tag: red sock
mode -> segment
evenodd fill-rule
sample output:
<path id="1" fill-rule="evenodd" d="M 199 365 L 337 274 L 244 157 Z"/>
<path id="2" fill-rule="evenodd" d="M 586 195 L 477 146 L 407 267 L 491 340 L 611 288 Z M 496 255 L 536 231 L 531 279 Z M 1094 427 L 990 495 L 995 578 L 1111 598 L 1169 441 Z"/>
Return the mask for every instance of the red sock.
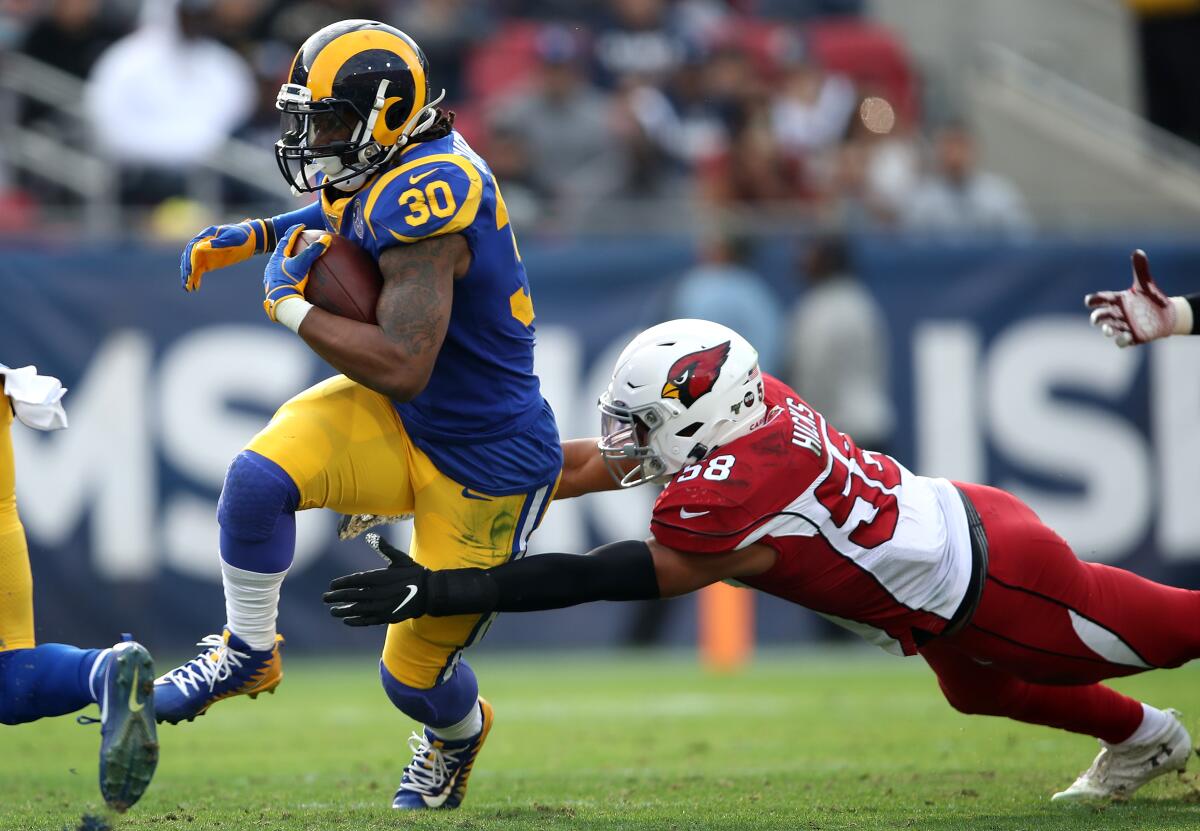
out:
<path id="1" fill-rule="evenodd" d="M 1057 687 L 1016 682 L 1027 689 L 1020 696 L 1021 700 L 1011 713 L 997 713 L 1020 721 L 1045 725 L 1093 736 L 1111 744 L 1119 743 L 1130 737 L 1141 723 L 1144 711 L 1140 702 L 1121 694 L 1102 684 Z"/>
<path id="2" fill-rule="evenodd" d="M 1114 744 L 1125 740 L 1138 728 L 1144 715 L 1141 703 L 1099 683 L 1062 686 L 1027 682 L 993 666 L 982 664 L 947 643 L 935 641 L 921 648 L 921 655 L 937 675 L 942 692 L 953 707 L 963 713 L 1006 717 L 1028 723 L 1044 725 L 1092 736 Z"/>

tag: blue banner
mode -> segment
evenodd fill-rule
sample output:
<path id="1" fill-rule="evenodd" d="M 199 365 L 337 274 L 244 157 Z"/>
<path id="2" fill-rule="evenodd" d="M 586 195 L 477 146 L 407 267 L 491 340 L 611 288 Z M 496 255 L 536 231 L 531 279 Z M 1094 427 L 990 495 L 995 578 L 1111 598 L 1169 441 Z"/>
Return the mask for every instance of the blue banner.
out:
<path id="1" fill-rule="evenodd" d="M 1143 239 L 1060 240 L 1000 249 L 987 244 L 952 246 L 902 239 L 863 240 L 858 250 L 861 268 L 886 311 L 893 345 L 895 398 L 903 423 L 895 445 L 896 454 L 918 472 L 992 484 L 1021 496 L 1086 559 L 1123 565 L 1154 579 L 1182 585 L 1200 585 L 1200 528 L 1192 518 L 1200 451 L 1200 338 L 1177 338 L 1121 351 L 1089 325 L 1082 297 L 1091 290 L 1127 288 L 1132 280 L 1128 255 L 1137 246 L 1148 249 L 1153 270 L 1165 291 L 1176 294 L 1195 291 L 1200 283 L 1200 247 L 1191 241 Z"/>
<path id="2" fill-rule="evenodd" d="M 175 250 L 124 247 L 42 247 L 8 244 L 0 255 L 0 361 L 16 366 L 32 363 L 66 383 L 70 430 L 44 436 L 16 427 L 19 505 L 32 548 L 40 639 L 100 643 L 130 629 L 156 648 L 178 651 L 224 621 L 216 545 L 215 502 L 228 461 L 288 397 L 332 372 L 293 335 L 267 322 L 261 310 L 260 262 L 209 275 L 196 295 L 179 290 Z M 1129 250 L 1141 242 L 1166 290 L 1186 292 L 1189 275 L 1200 275 L 1200 245 L 1185 241 L 1054 240 L 1019 246 L 874 238 L 856 242 L 858 271 L 885 309 L 892 343 L 893 383 L 899 421 L 893 452 L 915 471 L 997 484 L 1024 497 L 1087 558 L 1116 563 L 1173 583 L 1200 585 L 1200 526 L 1190 520 L 1193 471 L 1200 467 L 1200 344 L 1181 338 L 1145 349 L 1118 350 L 1088 326 L 1081 298 L 1089 290 L 1127 286 Z M 565 438 L 596 433 L 595 402 L 618 351 L 636 331 L 662 318 L 673 281 L 694 262 L 694 242 L 683 238 L 521 240 L 533 287 L 539 337 L 538 370 Z M 310 511 L 301 516 L 297 559 L 284 590 L 281 625 L 293 648 L 362 648 L 381 640 L 331 623 L 318 600 L 329 577 L 374 565 L 365 546 L 334 542 L 334 516 Z M 583 550 L 601 541 L 644 535 L 653 492 L 644 489 L 566 501 L 551 507 L 533 550 Z M 606 605 L 539 616 L 508 616 L 494 626 L 488 643 L 538 645 L 612 642 L 627 625 L 625 615 Z M 761 245 L 757 265 L 784 305 L 795 300 L 794 240 L 777 239 Z M 793 607 L 764 598 L 759 632 L 768 639 L 792 639 L 807 628 Z M 684 602 L 667 626 L 676 639 L 691 635 L 693 614 Z"/>

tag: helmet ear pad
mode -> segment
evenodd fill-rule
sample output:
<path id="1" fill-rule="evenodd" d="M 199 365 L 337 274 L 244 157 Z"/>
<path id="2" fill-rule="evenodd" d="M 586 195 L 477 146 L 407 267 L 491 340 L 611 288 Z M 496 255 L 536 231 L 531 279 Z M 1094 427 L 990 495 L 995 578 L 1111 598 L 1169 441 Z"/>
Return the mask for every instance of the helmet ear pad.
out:
<path id="1" fill-rule="evenodd" d="M 397 96 L 386 98 L 373 127 L 372 138 L 385 147 L 394 145 L 399 138 L 410 115 L 402 97 Z"/>

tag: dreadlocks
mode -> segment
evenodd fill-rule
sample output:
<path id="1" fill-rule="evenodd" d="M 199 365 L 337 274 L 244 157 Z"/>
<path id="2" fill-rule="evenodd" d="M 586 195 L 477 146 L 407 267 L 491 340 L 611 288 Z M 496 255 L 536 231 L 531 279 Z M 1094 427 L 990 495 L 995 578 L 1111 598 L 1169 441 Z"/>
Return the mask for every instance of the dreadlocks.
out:
<path id="1" fill-rule="evenodd" d="M 410 143 L 425 142 L 436 140 L 446 137 L 452 132 L 456 113 L 438 107 L 436 118 L 432 125 L 418 135 L 410 138 Z"/>

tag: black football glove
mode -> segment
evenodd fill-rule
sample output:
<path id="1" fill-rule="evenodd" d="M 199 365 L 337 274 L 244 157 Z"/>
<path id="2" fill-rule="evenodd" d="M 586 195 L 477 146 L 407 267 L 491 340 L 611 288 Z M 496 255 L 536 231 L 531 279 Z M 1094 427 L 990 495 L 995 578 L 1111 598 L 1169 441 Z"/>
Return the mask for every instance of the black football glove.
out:
<path id="1" fill-rule="evenodd" d="M 330 605 L 330 615 L 342 619 L 346 625 L 358 627 L 396 623 L 428 614 L 430 570 L 419 565 L 404 552 L 391 545 L 377 534 L 371 533 L 365 536 L 366 542 L 391 564 L 386 568 L 360 572 L 337 578 L 330 583 L 330 590 L 323 595 L 323 601 Z"/>

